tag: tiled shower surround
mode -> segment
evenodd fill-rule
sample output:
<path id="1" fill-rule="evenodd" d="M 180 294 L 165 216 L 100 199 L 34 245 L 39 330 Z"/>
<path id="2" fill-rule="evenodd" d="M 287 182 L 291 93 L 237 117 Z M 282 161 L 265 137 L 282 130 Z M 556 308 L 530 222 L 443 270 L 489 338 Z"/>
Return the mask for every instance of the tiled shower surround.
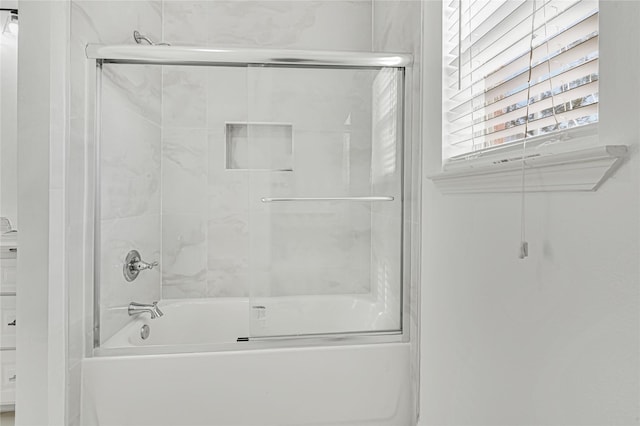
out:
<path id="1" fill-rule="evenodd" d="M 259 67 L 152 66 L 104 64 L 102 73 L 100 279 L 99 289 L 101 342 L 129 322 L 125 307 L 132 301 L 147 303 L 161 299 L 181 298 L 314 295 L 327 294 L 369 294 L 386 298 L 384 304 L 399 307 L 400 291 L 388 292 L 389 284 L 399 289 L 400 276 L 401 192 L 401 152 L 396 142 L 399 123 L 389 119 L 397 116 L 397 76 L 393 70 L 303 69 Z M 149 11 L 162 10 L 164 41 L 176 44 L 224 44 L 230 46 L 352 50 L 371 50 L 371 39 L 353 27 L 370 32 L 370 6 L 363 2 L 179 2 L 163 2 L 159 10 L 149 2 Z M 262 203 L 262 197 L 330 197 L 392 195 L 397 199 L 391 203 L 346 202 Z M 160 261 L 159 269 L 143 272 L 133 284 L 122 279 L 122 259 L 131 248 L 139 249 L 145 261 Z M 257 12 L 254 31 L 238 31 L 233 16 Z M 101 4 L 80 2 L 83 12 L 92 11 Z M 208 23 L 221 20 L 214 31 Z M 149 30 L 149 35 L 158 40 L 162 37 Z M 334 23 L 330 18 L 332 14 L 341 18 Z"/>
<path id="2" fill-rule="evenodd" d="M 160 274 L 158 270 L 143 271 L 133 284 L 125 281 L 123 274 L 123 262 L 129 250 L 136 249 L 142 254 L 144 260 L 158 260 L 161 252 L 161 108 L 161 71 L 160 67 L 112 65 L 103 67 L 100 119 L 99 167 L 100 171 L 99 288 L 101 341 L 105 340 L 129 321 L 126 309 L 130 302 L 148 303 L 161 299 Z"/>
<path id="3" fill-rule="evenodd" d="M 381 195 L 399 195 L 400 173 L 397 139 L 397 76 L 395 70 L 354 70 L 171 66 L 159 67 L 105 64 L 103 70 L 101 168 L 102 242 L 103 258 L 101 298 L 115 304 L 103 308 L 121 317 L 120 303 L 128 303 L 118 295 L 122 258 L 130 246 L 138 249 L 146 260 L 160 259 L 162 298 L 241 296 L 267 296 L 371 293 L 371 277 L 385 277 L 373 290 L 399 277 L 398 245 L 399 241 L 399 200 L 382 207 L 365 202 L 316 202 L 265 204 L 260 200 L 265 197 L 339 197 Z M 139 290 L 127 295 L 138 299 L 157 296 L 157 271 L 144 271 L 132 286 Z M 371 263 L 381 253 L 386 252 L 384 265 Z M 372 253 L 372 237 L 377 237 L 379 250 Z M 123 96 L 121 89 L 126 88 L 138 96 Z"/>
<path id="4" fill-rule="evenodd" d="M 261 203 L 261 198 L 279 196 L 319 197 L 370 195 L 371 145 L 371 75 L 367 71 L 268 68 L 194 67 L 163 67 L 162 212 L 162 289 L 164 298 L 191 297 L 360 293 L 369 291 L 371 207 L 365 203 L 311 203 L 278 205 Z M 244 128 L 244 132 L 231 132 L 235 128 Z M 233 168 L 236 163 L 246 168 Z"/>

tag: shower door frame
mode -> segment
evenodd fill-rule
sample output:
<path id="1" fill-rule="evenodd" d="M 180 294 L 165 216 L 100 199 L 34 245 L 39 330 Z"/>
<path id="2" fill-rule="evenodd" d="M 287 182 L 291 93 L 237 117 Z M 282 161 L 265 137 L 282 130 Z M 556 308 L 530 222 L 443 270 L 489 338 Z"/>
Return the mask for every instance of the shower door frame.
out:
<path id="1" fill-rule="evenodd" d="M 101 104 L 102 64 L 178 66 L 219 66 L 247 68 L 254 65 L 288 68 L 370 69 L 395 68 L 399 73 L 399 91 L 402 95 L 398 116 L 401 160 L 400 185 L 401 208 L 400 229 L 400 330 L 364 331 L 264 337 L 256 336 L 240 343 L 216 345 L 216 350 L 246 350 L 272 348 L 410 342 L 410 311 L 418 309 L 417 302 L 410 299 L 411 280 L 406 272 L 408 260 L 420 261 L 411 251 L 413 238 L 409 224 L 413 222 L 411 210 L 421 211 L 420 206 L 408 209 L 406 204 L 415 183 L 420 185 L 419 170 L 413 170 L 409 163 L 407 144 L 412 148 L 419 144 L 411 133 L 411 98 L 407 88 L 412 86 L 412 73 L 407 71 L 411 69 L 413 58 L 408 54 L 359 52 L 282 50 L 231 48 L 215 49 L 190 47 L 123 45 L 105 45 L 87 44 L 86 49 L 86 97 L 87 120 L 85 129 L 87 189 L 85 195 L 85 210 L 88 218 L 85 231 L 87 238 L 87 275 L 94 278 L 85 302 L 92 315 L 92 352 L 95 357 L 100 347 L 100 259 L 98 255 L 101 251 L 100 227 L 101 197 L 100 184 Z M 407 169 L 410 174 L 410 185 L 407 185 Z M 180 346 L 176 346 L 174 353 L 181 353 Z M 202 344 L 203 351 L 210 351 Z M 420 201 L 410 197 L 413 203 Z"/>

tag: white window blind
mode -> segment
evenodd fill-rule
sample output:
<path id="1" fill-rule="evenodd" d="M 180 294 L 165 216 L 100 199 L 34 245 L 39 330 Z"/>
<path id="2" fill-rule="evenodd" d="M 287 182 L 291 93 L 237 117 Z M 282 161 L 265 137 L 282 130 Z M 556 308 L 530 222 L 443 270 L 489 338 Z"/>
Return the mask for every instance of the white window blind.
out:
<path id="1" fill-rule="evenodd" d="M 445 0 L 443 17 L 444 89 L 445 115 L 443 153 L 444 159 L 458 159 L 507 144 L 514 144 L 535 136 L 545 135 L 596 122 L 598 117 L 598 0 Z"/>

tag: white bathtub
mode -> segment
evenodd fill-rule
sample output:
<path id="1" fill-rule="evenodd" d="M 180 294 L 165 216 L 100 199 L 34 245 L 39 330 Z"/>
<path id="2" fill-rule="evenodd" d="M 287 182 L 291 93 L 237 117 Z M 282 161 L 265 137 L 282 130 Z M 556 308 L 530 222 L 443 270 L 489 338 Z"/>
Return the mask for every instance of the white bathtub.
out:
<path id="1" fill-rule="evenodd" d="M 315 425 L 353 425 L 404 426 L 414 425 L 415 410 L 411 392 L 409 343 L 402 343 L 402 335 L 382 336 L 379 339 L 396 339 L 397 343 L 353 344 L 353 339 L 341 337 L 343 344 L 321 346 L 323 340 L 316 340 L 313 346 L 293 347 L 298 341 L 286 341 L 287 346 L 273 349 L 273 341 L 236 342 L 237 338 L 247 336 L 249 329 L 248 300 L 237 299 L 224 301 L 200 300 L 163 301 L 160 305 L 165 315 L 156 321 L 141 316 L 106 342 L 98 352 L 102 355 L 117 354 L 121 356 L 98 356 L 83 360 L 82 425 L 157 426 L 194 425 L 226 426 Z M 333 326 L 336 331 L 344 331 L 345 324 L 357 331 L 366 326 L 382 329 L 394 326 L 396 321 L 376 314 L 375 306 L 363 298 L 327 296 L 309 299 L 304 311 L 311 324 L 282 324 L 290 301 L 283 298 L 263 305 L 267 311 L 265 326 L 279 330 L 322 327 L 322 331 Z M 146 323 L 152 328 L 148 340 L 140 339 L 139 328 Z M 176 347 L 195 353 L 175 353 Z"/>
<path id="2" fill-rule="evenodd" d="M 382 313 L 383 309 L 366 295 L 332 295 L 328 296 L 299 296 L 256 299 L 238 298 L 186 299 L 166 299 L 158 304 L 164 315 L 152 321 L 147 314 L 140 315 L 121 330 L 102 344 L 96 351 L 97 355 L 151 354 L 241 349 L 248 345 L 244 342 L 237 343 L 238 338 L 269 336 L 287 336 L 378 331 L 392 333 L 400 328 L 400 316 L 389 311 Z M 148 325 L 150 333 L 147 339 L 141 338 L 141 327 Z"/>

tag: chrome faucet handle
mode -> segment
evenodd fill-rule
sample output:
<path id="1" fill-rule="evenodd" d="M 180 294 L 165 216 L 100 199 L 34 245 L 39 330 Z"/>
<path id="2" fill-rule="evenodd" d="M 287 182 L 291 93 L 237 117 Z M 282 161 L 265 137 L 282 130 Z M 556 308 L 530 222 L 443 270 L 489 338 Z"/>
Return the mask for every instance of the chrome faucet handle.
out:
<path id="1" fill-rule="evenodd" d="M 160 264 L 156 261 L 152 262 L 153 263 L 148 263 L 141 260 L 140 261 L 134 262 L 130 264 L 130 267 L 135 270 L 139 271 L 147 269 L 153 269 L 153 268 L 158 266 Z"/>
<path id="2" fill-rule="evenodd" d="M 123 268 L 123 274 L 126 280 L 126 281 L 130 282 L 136 279 L 141 270 L 150 270 L 159 265 L 160 264 L 156 261 L 150 263 L 142 261 L 140 254 L 137 250 L 132 250 L 127 254 Z"/>
<path id="3" fill-rule="evenodd" d="M 157 305 L 158 305 L 158 302 L 153 302 L 153 308 L 151 312 L 151 319 L 155 319 L 163 316 L 164 315 L 163 313 Z"/>

